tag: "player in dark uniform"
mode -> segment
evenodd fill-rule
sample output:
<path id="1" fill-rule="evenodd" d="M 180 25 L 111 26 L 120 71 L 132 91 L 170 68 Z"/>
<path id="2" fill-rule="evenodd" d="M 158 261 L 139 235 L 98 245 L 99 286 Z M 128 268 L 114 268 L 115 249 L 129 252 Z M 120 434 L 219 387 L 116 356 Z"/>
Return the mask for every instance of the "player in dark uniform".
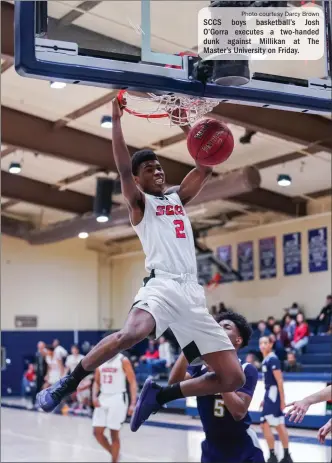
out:
<path id="1" fill-rule="evenodd" d="M 265 393 L 261 418 L 261 426 L 270 451 L 268 463 L 278 463 L 274 448 L 275 440 L 271 428 L 275 426 L 284 449 L 284 455 L 281 463 L 293 463 L 289 453 L 288 446 L 289 439 L 287 430 L 285 426 L 285 420 L 283 412 L 285 408 L 285 401 L 282 375 L 280 362 L 273 350 L 273 339 L 265 336 L 260 338 L 259 345 L 264 358 L 262 365 L 262 369 L 265 386 Z"/>
<path id="2" fill-rule="evenodd" d="M 197 397 L 198 410 L 203 426 L 205 434 L 205 439 L 202 443 L 202 463 L 216 463 L 220 462 L 235 463 L 248 462 L 260 463 L 265 461 L 254 430 L 250 428 L 251 421 L 248 410 L 256 386 L 258 375 L 257 369 L 253 365 L 246 363 L 242 366 L 245 376 L 245 383 L 243 387 L 235 392 L 230 392 L 221 394 Z M 225 312 L 218 316 L 217 320 L 227 334 L 236 350 L 247 345 L 251 335 L 251 329 L 245 318 L 237 313 Z M 190 366 L 182 353 L 173 368 L 168 382 L 172 384 L 205 374 L 210 368 L 204 365 L 196 366 Z"/>

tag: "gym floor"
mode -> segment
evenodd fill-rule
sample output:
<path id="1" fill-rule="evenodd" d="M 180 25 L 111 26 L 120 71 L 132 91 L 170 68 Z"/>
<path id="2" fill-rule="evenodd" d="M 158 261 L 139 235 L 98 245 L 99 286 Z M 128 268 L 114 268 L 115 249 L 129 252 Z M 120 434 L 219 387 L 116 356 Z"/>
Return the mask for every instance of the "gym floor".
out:
<path id="1" fill-rule="evenodd" d="M 1 462 L 96 462 L 110 462 L 110 457 L 98 444 L 93 437 L 90 418 L 55 415 L 38 412 L 8 408 L 1 408 Z M 121 434 L 121 461 L 126 462 L 200 462 L 200 444 L 203 438 L 203 434 L 200 421 L 189 417 L 167 414 L 158 414 L 151 419 L 136 433 L 131 433 L 128 423 L 124 425 Z M 289 429 L 290 435 L 290 449 L 294 462 L 326 462 L 331 461 L 331 443 L 330 439 L 325 445 L 318 444 L 315 431 Z M 260 432 L 259 427 L 255 426 L 266 457 L 267 449 Z M 280 449 L 278 441 L 276 450 L 278 455 Z"/>

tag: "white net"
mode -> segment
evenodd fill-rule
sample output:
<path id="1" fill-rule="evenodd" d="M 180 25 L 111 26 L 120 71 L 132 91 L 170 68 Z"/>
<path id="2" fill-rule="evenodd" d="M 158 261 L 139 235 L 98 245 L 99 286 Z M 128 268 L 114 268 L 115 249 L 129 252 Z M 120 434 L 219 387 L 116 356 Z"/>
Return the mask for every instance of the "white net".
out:
<path id="1" fill-rule="evenodd" d="M 150 122 L 168 125 L 176 125 L 183 126 L 191 124 L 213 110 L 219 104 L 219 100 L 214 99 L 191 97 L 187 95 L 173 94 L 169 94 L 157 95 L 152 93 L 148 93 L 140 96 L 126 92 L 122 95 L 126 100 L 126 111 L 138 117 L 146 118 Z"/>

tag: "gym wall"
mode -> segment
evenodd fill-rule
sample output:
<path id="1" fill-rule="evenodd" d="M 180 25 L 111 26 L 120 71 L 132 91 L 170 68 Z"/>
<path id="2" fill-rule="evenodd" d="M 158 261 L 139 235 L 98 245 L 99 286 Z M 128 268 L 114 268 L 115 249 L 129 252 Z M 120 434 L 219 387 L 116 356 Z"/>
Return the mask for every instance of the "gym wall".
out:
<path id="1" fill-rule="evenodd" d="M 283 309 L 290 306 L 293 302 L 297 302 L 304 309 L 305 315 L 309 318 L 315 318 L 325 302 L 325 298 L 331 291 L 331 214 L 327 213 L 311 217 L 307 217 L 236 232 L 210 238 L 208 244 L 214 249 L 222 245 L 232 245 L 233 266 L 237 268 L 237 243 L 248 241 L 254 241 L 254 261 L 255 277 L 254 281 L 228 283 L 220 285 L 215 290 L 206 292 L 209 306 L 222 301 L 228 306 L 246 315 L 250 321 L 257 321 L 270 315 L 280 317 L 284 314 Z M 308 266 L 308 230 L 326 226 L 328 229 L 328 246 L 329 266 L 328 271 L 313 273 L 309 273 Z M 302 232 L 302 275 L 283 276 L 283 254 L 282 243 L 283 233 Z M 277 262 L 277 278 L 266 280 L 259 280 L 259 264 L 258 243 L 259 239 L 276 236 Z"/>
<path id="2" fill-rule="evenodd" d="M 15 316 L 38 316 L 37 330 L 95 330 L 99 328 L 98 286 L 98 253 L 86 250 L 83 240 L 76 239 L 50 245 L 40 246 L 32 246 L 19 239 L 2 236 L 2 247 L 1 260 L 2 264 L 1 313 L 1 320 L 2 330 L 15 330 Z"/>

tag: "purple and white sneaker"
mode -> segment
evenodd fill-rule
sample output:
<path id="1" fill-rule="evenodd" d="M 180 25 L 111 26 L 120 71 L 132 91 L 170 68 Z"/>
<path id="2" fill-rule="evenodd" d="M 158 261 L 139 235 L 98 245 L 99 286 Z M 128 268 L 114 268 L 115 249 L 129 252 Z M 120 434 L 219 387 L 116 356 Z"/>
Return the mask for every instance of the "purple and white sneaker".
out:
<path id="1" fill-rule="evenodd" d="M 162 407 L 158 402 L 156 398 L 158 393 L 161 388 L 157 384 L 152 381 L 152 378 L 148 378 L 145 382 L 143 388 L 136 406 L 130 423 L 131 431 L 136 432 L 145 421 L 149 418 L 151 414 L 157 413 Z"/>
<path id="2" fill-rule="evenodd" d="M 39 392 L 36 397 L 36 401 L 37 407 L 41 407 L 43 411 L 48 412 L 52 412 L 61 402 L 65 397 L 71 394 L 75 391 L 77 386 L 76 382 L 72 376 L 68 375 L 62 378 L 58 381 L 52 386 Z"/>

